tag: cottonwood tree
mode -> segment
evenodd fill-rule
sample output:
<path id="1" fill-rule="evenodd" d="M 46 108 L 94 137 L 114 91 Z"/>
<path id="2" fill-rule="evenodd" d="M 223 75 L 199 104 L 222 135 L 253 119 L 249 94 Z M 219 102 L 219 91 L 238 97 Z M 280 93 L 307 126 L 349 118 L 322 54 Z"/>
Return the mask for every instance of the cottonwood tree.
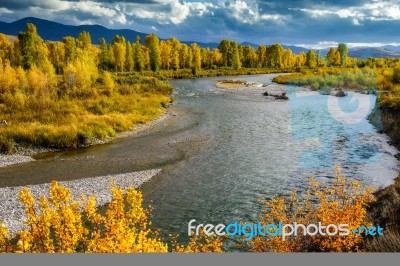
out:
<path id="1" fill-rule="evenodd" d="M 145 39 L 149 54 L 149 61 L 150 69 L 153 71 L 158 71 L 160 67 L 160 57 L 159 40 L 157 36 L 153 33 L 154 34 L 147 35 Z"/>
<path id="2" fill-rule="evenodd" d="M 309 50 L 306 55 L 306 66 L 310 68 L 315 68 L 317 64 L 316 57 L 316 56 L 313 50 Z"/>
<path id="3" fill-rule="evenodd" d="M 134 62 L 134 68 L 135 70 L 140 72 L 144 70 L 145 68 L 145 61 L 144 54 L 140 38 L 141 37 L 137 36 L 136 40 L 133 46 Z"/>
<path id="4" fill-rule="evenodd" d="M 340 55 L 340 63 L 342 67 L 346 67 L 346 63 L 348 54 L 348 48 L 346 44 L 342 43 L 341 42 L 338 46 L 337 50 L 339 51 Z"/>

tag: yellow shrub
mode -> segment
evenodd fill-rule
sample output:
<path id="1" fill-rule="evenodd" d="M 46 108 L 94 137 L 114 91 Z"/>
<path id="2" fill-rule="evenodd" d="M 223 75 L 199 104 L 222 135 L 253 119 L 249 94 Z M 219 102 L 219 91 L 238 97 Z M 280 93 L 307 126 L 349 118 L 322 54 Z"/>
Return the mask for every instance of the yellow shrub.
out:
<path id="1" fill-rule="evenodd" d="M 37 203 L 28 189 L 23 189 L 20 193 L 20 201 L 25 207 L 27 230 L 17 233 L 16 242 L 8 236 L 6 227 L 0 223 L 0 252 L 16 252 L 20 253 L 31 252 L 50 253 L 57 252 L 64 253 L 81 252 L 90 253 L 99 252 L 103 253 L 160 252 L 168 252 L 168 245 L 158 236 L 158 232 L 150 229 L 151 223 L 148 219 L 148 211 L 143 208 L 143 198 L 141 192 L 130 187 L 126 191 L 117 188 L 112 184 L 111 188 L 112 194 L 112 200 L 107 206 L 105 211 L 100 211 L 96 207 L 96 198 L 92 196 L 75 201 L 72 197 L 70 190 L 54 181 L 51 185 L 48 198 L 41 196 Z M 192 239 L 188 246 L 181 246 L 175 245 L 175 252 L 217 252 L 221 251 L 222 242 L 220 240 L 212 241 L 201 237 Z"/>
<path id="2" fill-rule="evenodd" d="M 110 73 L 111 72 L 105 71 L 103 73 L 103 83 L 107 93 L 107 95 L 109 95 L 113 94 L 114 91 L 116 86 L 112 77 Z"/>
<path id="3" fill-rule="evenodd" d="M 335 177 L 330 186 L 326 186 L 317 182 L 312 178 L 309 179 L 310 188 L 307 191 L 304 199 L 300 199 L 295 191 L 288 197 L 278 196 L 269 201 L 265 202 L 267 209 L 264 214 L 260 219 L 262 225 L 273 223 L 293 224 L 294 223 L 307 225 L 320 223 L 323 225 L 336 224 L 334 225 L 347 224 L 350 231 L 363 225 L 367 227 L 371 227 L 371 223 L 367 220 L 366 206 L 374 200 L 372 193 L 372 188 L 363 188 L 358 181 L 349 181 L 340 175 L 340 168 L 337 167 Z M 258 236 L 254 238 L 250 241 L 250 249 L 254 251 L 263 252 L 267 251 L 280 252 L 329 251 L 340 252 L 363 251 L 362 244 L 363 237 L 356 234 L 350 234 L 346 236 L 335 235 L 331 236 L 323 236 L 319 235 L 311 236 L 305 236 L 301 235 L 289 237 L 283 240 L 281 236 L 268 237 Z"/>

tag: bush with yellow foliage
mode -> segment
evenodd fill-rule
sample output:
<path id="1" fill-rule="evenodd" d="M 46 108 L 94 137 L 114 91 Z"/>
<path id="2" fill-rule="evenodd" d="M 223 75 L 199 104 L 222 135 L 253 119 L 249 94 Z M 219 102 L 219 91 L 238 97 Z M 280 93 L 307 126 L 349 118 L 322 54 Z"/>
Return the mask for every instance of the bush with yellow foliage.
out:
<path id="1" fill-rule="evenodd" d="M 50 188 L 48 197 L 43 196 L 36 202 L 29 190 L 25 188 L 20 193 L 20 199 L 25 207 L 27 230 L 17 233 L 16 237 L 10 237 L 7 233 L 7 229 L 4 225 L 0 225 L 0 252 L 32 252 L 51 253 L 56 252 L 63 253 L 82 252 L 86 253 L 105 252 L 117 253 L 138 252 L 222 252 L 222 238 L 208 237 L 204 235 L 192 237 L 187 245 L 176 242 L 177 236 L 173 237 L 170 243 L 165 242 L 160 236 L 158 231 L 150 228 L 151 223 L 148 218 L 149 211 L 143 208 L 143 198 L 141 192 L 133 188 L 129 188 L 125 191 L 111 185 L 112 200 L 105 208 L 97 209 L 95 196 L 82 197 L 77 201 L 73 199 L 69 189 L 53 182 Z M 340 168 L 337 168 L 334 178 L 329 186 L 318 182 L 313 178 L 309 178 L 309 186 L 304 197 L 300 197 L 295 190 L 287 197 L 278 195 L 271 200 L 264 202 L 267 208 L 259 220 L 263 226 L 273 223 L 292 224 L 296 223 L 305 225 L 321 223 L 323 225 L 336 224 L 347 224 L 350 231 L 361 226 L 370 227 L 372 223 L 367 216 L 366 206 L 374 201 L 371 187 L 366 188 L 357 181 L 350 181 L 340 175 Z M 248 251 L 259 252 L 355 252 L 366 251 L 365 236 L 356 234 L 324 236 L 320 235 L 310 236 L 304 236 L 300 230 L 298 236 L 291 236 L 284 239 L 280 236 L 256 236 L 244 245 Z"/>
<path id="2" fill-rule="evenodd" d="M 360 182 L 354 180 L 350 181 L 340 175 L 340 168 L 337 166 L 334 178 L 330 186 L 318 182 L 313 178 L 309 178 L 309 187 L 304 198 L 300 198 L 294 190 L 289 197 L 281 196 L 276 196 L 271 200 L 264 202 L 267 208 L 260 219 L 261 224 L 265 226 L 271 223 L 276 223 L 291 224 L 295 223 L 304 225 L 321 223 L 323 225 L 336 224 L 334 225 L 347 224 L 350 231 L 361 226 L 369 227 L 372 225 L 367 216 L 366 206 L 374 200 L 372 187 L 363 187 Z M 364 240 L 362 235 L 352 234 L 345 236 L 336 235 L 330 236 L 314 235 L 316 236 L 304 236 L 301 229 L 299 235 L 289 237 L 283 240 L 281 236 L 266 237 L 258 236 L 253 239 L 248 243 L 250 250 L 258 252 L 272 251 L 275 252 L 353 252 L 364 251 Z"/>
<path id="3" fill-rule="evenodd" d="M 17 237 L 13 239 L 7 234 L 7 229 L 4 225 L 0 225 L 0 252 L 11 252 L 24 253 L 28 252 L 39 253 L 71 253 L 75 252 L 94 253 L 121 253 L 144 252 L 168 252 L 170 247 L 158 236 L 158 232 L 150 228 L 151 224 L 148 219 L 148 211 L 143 208 L 143 198 L 141 192 L 133 188 L 129 188 L 125 191 L 112 185 L 112 200 L 107 206 L 105 212 L 96 208 L 96 200 L 95 196 L 83 197 L 77 201 L 73 199 L 69 189 L 53 182 L 50 188 L 48 197 L 43 196 L 36 202 L 29 190 L 25 188 L 20 193 L 20 201 L 25 207 L 27 229 L 17 233 Z M 218 240 L 214 241 L 201 237 L 192 240 L 188 246 L 176 245 L 173 251 L 182 252 L 221 252 L 222 241 Z"/>

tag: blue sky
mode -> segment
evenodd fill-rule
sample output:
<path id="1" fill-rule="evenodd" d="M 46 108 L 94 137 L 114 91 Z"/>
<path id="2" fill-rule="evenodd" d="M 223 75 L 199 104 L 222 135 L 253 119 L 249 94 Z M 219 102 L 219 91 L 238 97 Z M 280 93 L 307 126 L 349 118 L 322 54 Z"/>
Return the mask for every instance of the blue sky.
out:
<path id="1" fill-rule="evenodd" d="M 378 46 L 382 44 L 400 44 L 400 0 L 348 0 L 305 1 L 285 0 L 237 0 L 233 1 L 215 0 L 204 1 L 190 0 L 122 0 L 92 0 L 88 1 L 68 0 L 38 0 L 34 1 L 24 0 L 0 0 L 0 21 L 11 22 L 24 17 L 31 16 L 73 25 L 86 24 L 98 24 L 111 28 L 127 28 L 147 33 L 154 32 L 161 37 L 166 38 L 174 36 L 181 40 L 189 40 L 201 42 L 217 42 L 222 39 L 233 39 L 240 42 L 248 41 L 260 44 L 280 43 L 298 45 L 315 48 L 322 48 L 334 45 L 338 42 L 345 42 L 352 46 L 359 46 L 363 45 Z"/>

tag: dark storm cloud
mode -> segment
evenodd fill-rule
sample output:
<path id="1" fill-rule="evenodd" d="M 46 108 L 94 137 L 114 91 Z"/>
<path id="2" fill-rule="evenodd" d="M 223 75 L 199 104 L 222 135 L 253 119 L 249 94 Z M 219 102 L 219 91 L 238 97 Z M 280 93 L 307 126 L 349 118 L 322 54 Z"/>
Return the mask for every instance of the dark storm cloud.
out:
<path id="1" fill-rule="evenodd" d="M 129 3 L 146 4 L 159 4 L 160 2 L 161 1 L 153 0 L 93 0 L 94 2 L 105 3 Z M 82 2 L 79 0 L 66 0 L 64 1 L 77 2 Z"/>
<path id="2" fill-rule="evenodd" d="M 0 7 L 2 7 L 6 8 L 10 10 L 16 10 L 27 9 L 31 7 L 35 7 L 48 8 L 54 8 L 58 6 L 55 3 L 58 1 L 38 0 L 34 1 L 28 0 L 12 0 L 8 1 L 0 1 Z"/>
<path id="3" fill-rule="evenodd" d="M 290 0 L 237 0 L 233 1 L 217 0 L 200 1 L 196 0 L 95 0 L 88 1 L 68 0 L 38 0 L 34 1 L 18 0 L 11 1 L 0 1 L 0 20 L 9 22 L 27 16 L 34 16 L 57 21 L 67 24 L 95 23 L 114 28 L 129 28 L 140 31 L 149 32 L 157 31 L 160 36 L 167 37 L 173 35 L 182 40 L 210 41 L 218 41 L 222 38 L 230 38 L 240 41 L 249 41 L 257 43 L 265 43 L 280 42 L 294 44 L 299 43 L 310 44 L 322 41 L 365 42 L 400 42 L 400 38 L 395 29 L 400 27 L 400 3 L 396 0 L 375 1 L 371 0 L 327 0 L 323 1 L 309 0 L 302 1 Z"/>

